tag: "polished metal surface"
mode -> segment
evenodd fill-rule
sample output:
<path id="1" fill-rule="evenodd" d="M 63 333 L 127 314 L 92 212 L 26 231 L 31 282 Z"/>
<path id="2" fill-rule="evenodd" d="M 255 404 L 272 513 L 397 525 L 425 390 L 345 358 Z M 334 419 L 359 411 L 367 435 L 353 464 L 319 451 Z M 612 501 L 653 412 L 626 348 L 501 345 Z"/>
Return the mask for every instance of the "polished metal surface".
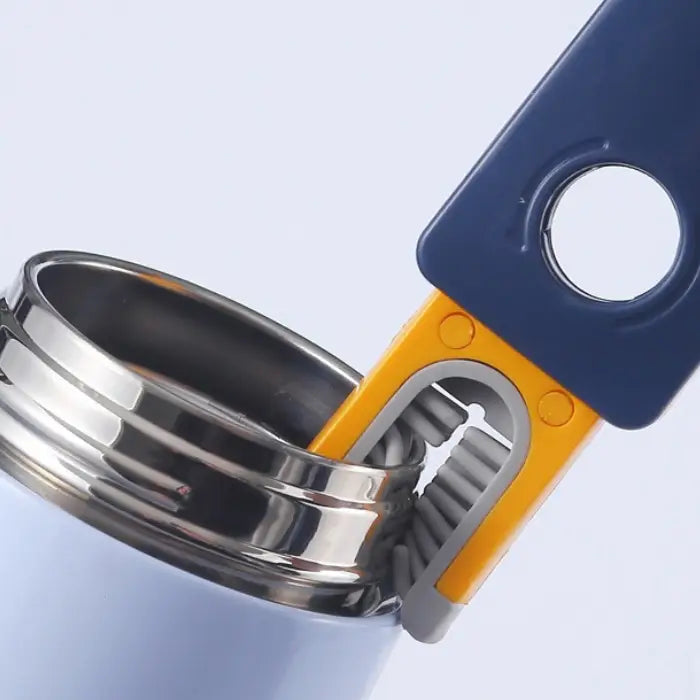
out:
<path id="1" fill-rule="evenodd" d="M 394 427 L 368 457 L 378 466 L 338 463 L 303 450 L 360 378 L 355 372 L 308 341 L 248 309 L 184 281 L 129 263 L 83 253 L 44 253 L 29 260 L 0 303 L 0 467 L 43 496 L 86 522 L 152 555 L 220 583 L 291 605 L 338 614 L 367 615 L 394 609 L 395 597 L 388 576 L 390 552 L 409 517 L 425 445 L 406 429 Z"/>

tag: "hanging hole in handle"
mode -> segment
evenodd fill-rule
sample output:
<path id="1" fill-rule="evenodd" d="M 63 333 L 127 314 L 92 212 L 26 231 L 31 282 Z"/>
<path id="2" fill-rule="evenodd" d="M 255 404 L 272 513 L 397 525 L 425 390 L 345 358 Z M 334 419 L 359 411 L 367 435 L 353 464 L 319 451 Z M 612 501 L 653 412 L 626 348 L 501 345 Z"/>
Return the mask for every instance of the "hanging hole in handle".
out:
<path id="1" fill-rule="evenodd" d="M 545 250 L 555 273 L 566 283 L 585 296 L 601 301 L 630 301 L 649 291 L 659 284 L 671 269 L 677 256 L 680 243 L 680 223 L 674 203 L 662 186 L 646 173 L 628 166 L 608 165 L 586 171 L 571 182 L 551 208 L 544 230 Z"/>

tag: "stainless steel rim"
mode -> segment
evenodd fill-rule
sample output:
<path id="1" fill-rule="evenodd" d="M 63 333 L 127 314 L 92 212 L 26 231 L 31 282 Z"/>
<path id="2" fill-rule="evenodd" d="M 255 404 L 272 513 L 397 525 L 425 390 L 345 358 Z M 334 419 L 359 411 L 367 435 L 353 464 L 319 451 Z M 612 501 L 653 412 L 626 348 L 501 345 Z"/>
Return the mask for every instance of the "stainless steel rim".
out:
<path id="1" fill-rule="evenodd" d="M 2 301 L 0 353 L 0 467 L 49 500 L 109 534 L 163 560 L 220 583 L 282 603 L 336 614 L 367 615 L 392 610 L 397 602 L 387 575 L 391 550 L 407 521 L 425 445 L 406 429 L 396 429 L 370 453 L 374 461 L 395 466 L 340 463 L 318 457 L 303 449 L 359 380 L 357 373 L 312 343 L 251 310 L 190 283 L 132 263 L 84 253 L 50 252 L 30 258 Z"/>

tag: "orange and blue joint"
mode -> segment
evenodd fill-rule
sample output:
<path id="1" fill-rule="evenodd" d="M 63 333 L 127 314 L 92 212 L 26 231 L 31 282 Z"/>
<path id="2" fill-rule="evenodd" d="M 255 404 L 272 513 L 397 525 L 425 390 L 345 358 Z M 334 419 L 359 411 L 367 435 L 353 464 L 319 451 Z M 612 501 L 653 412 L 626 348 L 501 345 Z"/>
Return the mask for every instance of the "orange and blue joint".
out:
<path id="1" fill-rule="evenodd" d="M 599 417 L 593 410 L 470 314 L 442 293 L 434 292 L 423 307 L 403 328 L 379 362 L 342 405 L 310 446 L 311 450 L 330 458 L 346 458 L 371 423 L 412 378 L 429 368 L 440 365 L 454 366 L 454 360 L 468 361 L 471 366 L 484 366 L 506 378 L 517 390 L 527 413 L 527 443 L 522 462 L 513 478 L 458 551 L 446 564 L 434 583 L 435 590 L 452 605 L 468 602 L 504 554 L 520 530 L 556 485 L 573 458 L 599 424 Z M 415 634 L 430 641 L 431 633 Z"/>

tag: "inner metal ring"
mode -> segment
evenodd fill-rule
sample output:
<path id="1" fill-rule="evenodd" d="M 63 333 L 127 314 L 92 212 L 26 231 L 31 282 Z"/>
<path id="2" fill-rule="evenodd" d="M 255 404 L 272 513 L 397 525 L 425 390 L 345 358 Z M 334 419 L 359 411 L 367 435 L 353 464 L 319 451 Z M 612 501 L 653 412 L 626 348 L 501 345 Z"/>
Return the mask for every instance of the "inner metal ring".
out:
<path id="1" fill-rule="evenodd" d="M 304 449 L 360 379 L 357 373 L 312 343 L 253 311 L 185 281 L 131 263 L 83 253 L 52 252 L 30 258 L 2 301 L 0 351 L 0 467 L 76 516 L 154 556 L 228 586 L 291 605 L 338 614 L 365 615 L 393 609 L 396 597 L 388 579 L 391 549 L 407 523 L 424 454 L 424 443 L 409 432 L 394 430 L 392 440 L 399 440 L 401 464 L 389 467 L 342 463 L 322 458 Z M 397 455 L 396 446 L 380 446 L 372 455 Z"/>

